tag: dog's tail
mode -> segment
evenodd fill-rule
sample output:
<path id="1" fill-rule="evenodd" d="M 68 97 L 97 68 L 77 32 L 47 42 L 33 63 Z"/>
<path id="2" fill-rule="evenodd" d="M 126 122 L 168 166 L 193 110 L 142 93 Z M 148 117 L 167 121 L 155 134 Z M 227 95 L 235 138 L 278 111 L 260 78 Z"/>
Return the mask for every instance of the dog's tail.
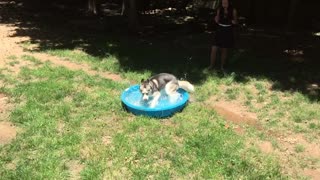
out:
<path id="1" fill-rule="evenodd" d="M 179 87 L 189 92 L 194 92 L 195 90 L 194 86 L 189 82 L 187 81 L 178 81 Z"/>

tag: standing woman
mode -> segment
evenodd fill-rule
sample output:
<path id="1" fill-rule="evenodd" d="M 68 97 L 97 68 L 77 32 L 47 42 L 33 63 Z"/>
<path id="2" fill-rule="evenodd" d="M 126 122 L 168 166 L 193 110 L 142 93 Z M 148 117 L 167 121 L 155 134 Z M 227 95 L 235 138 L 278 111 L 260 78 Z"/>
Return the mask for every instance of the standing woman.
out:
<path id="1" fill-rule="evenodd" d="M 231 0 L 222 0 L 220 5 L 217 11 L 217 13 L 214 19 L 215 23 L 218 25 L 215 36 L 215 39 L 212 46 L 211 51 L 210 64 L 209 69 L 211 69 L 215 66 L 217 53 L 218 49 L 222 50 L 221 51 L 221 63 L 220 67 L 222 71 L 226 62 L 228 50 L 229 49 L 234 47 L 234 33 L 233 26 L 237 24 L 237 12 L 235 8 L 234 9 L 230 1 Z"/>

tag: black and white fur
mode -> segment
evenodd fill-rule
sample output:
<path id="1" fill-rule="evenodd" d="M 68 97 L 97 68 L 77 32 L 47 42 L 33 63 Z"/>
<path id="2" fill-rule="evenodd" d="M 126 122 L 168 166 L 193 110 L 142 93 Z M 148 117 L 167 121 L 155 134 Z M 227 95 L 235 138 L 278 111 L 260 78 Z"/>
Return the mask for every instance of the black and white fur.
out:
<path id="1" fill-rule="evenodd" d="M 150 107 L 154 107 L 156 106 L 161 95 L 161 91 L 164 90 L 165 93 L 170 97 L 177 97 L 178 93 L 177 92 L 178 88 L 181 88 L 189 92 L 193 92 L 194 90 L 194 86 L 190 83 L 187 81 L 181 81 L 177 79 L 174 75 L 166 73 L 162 73 L 155 75 L 150 78 L 146 80 L 142 79 L 141 81 L 140 88 L 140 92 L 143 94 L 142 99 L 147 102 L 150 98 L 150 97 L 154 97 L 150 103 Z"/>

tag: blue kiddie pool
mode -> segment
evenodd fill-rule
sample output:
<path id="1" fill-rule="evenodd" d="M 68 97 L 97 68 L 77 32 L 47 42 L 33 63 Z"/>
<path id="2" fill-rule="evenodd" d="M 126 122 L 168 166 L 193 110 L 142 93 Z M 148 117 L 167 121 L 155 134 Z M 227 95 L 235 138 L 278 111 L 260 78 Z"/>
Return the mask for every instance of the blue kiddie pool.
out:
<path id="1" fill-rule="evenodd" d="M 142 95 L 140 91 L 140 85 L 133 85 L 125 90 L 122 94 L 121 96 L 122 104 L 126 110 L 136 115 L 145 115 L 145 116 L 161 118 L 172 116 L 175 113 L 180 111 L 185 107 L 187 103 L 189 98 L 189 93 L 184 90 L 180 88 L 179 90 L 178 88 L 179 97 L 175 97 L 177 98 L 173 101 L 170 101 L 168 96 L 166 94 L 162 93 L 157 105 L 153 108 L 150 108 L 148 103 L 149 101 L 146 102 L 142 100 Z"/>

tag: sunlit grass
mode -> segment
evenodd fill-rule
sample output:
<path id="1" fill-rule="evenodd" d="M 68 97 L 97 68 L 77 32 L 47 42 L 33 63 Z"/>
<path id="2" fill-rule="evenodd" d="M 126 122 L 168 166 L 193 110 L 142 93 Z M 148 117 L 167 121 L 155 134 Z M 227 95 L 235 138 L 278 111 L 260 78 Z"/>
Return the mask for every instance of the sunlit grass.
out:
<path id="1" fill-rule="evenodd" d="M 109 54 L 104 55 L 106 56 L 100 57 L 95 57 L 88 54 L 80 50 L 70 50 L 64 49 L 66 50 L 48 50 L 45 52 L 55 56 L 56 56 L 75 62 L 86 62 L 90 64 L 93 70 L 100 71 L 106 71 L 116 73 L 121 73 L 122 76 L 130 80 L 135 80 L 145 78 L 150 76 L 151 75 L 150 71 L 146 70 L 143 73 L 147 75 L 140 75 L 142 74 L 129 69 L 123 70 L 120 66 L 119 60 L 117 56 Z"/>
<path id="2" fill-rule="evenodd" d="M 298 132 L 312 132 L 312 130 L 318 129 L 319 120 L 320 115 L 318 109 L 320 106 L 318 102 L 312 102 L 304 95 L 298 92 L 292 93 L 286 92 L 272 91 L 268 88 L 273 82 L 265 79 L 249 78 L 247 82 L 244 83 L 234 80 L 236 75 L 232 73 L 233 74 L 228 74 L 221 78 L 216 79 L 214 78 L 209 78 L 201 87 L 198 97 L 202 97 L 198 100 L 203 101 L 211 96 L 215 96 L 218 99 L 224 99 L 230 101 L 238 101 L 238 103 L 247 106 L 251 112 L 255 112 L 265 125 L 267 125 L 271 128 L 279 128 L 283 127 L 283 123 L 288 123 L 292 125 L 285 128 Z M 216 75 L 212 74 L 213 77 Z"/>
<path id="3" fill-rule="evenodd" d="M 298 143 L 295 147 L 295 151 L 298 153 L 304 152 L 305 151 L 305 147 L 303 145 L 299 144 Z"/>
<path id="4" fill-rule="evenodd" d="M 14 55 L 11 55 L 7 57 L 7 59 L 12 60 L 17 60 L 18 58 L 18 57 Z"/>
<path id="5" fill-rule="evenodd" d="M 19 61 L 17 56 L 13 55 L 9 56 L 6 58 L 9 60 L 11 60 L 7 63 L 11 66 L 14 66 L 20 63 L 20 61 Z"/>
<path id="6" fill-rule="evenodd" d="M 39 65 L 43 63 L 38 59 L 32 56 L 28 55 L 24 55 L 21 57 L 24 61 L 25 60 L 32 62 L 36 65 Z"/>
<path id="7" fill-rule="evenodd" d="M 311 109 L 308 107 L 303 110 L 297 106 L 293 105 L 292 103 L 288 104 L 291 100 L 283 100 L 283 97 L 300 97 L 299 93 L 292 94 L 287 92 L 279 93 L 275 91 L 271 91 L 267 88 L 272 84 L 277 87 L 277 81 L 274 82 L 267 80 L 263 77 L 246 77 L 247 81 L 243 83 L 236 80 L 243 75 L 234 73 L 227 73 L 223 76 L 220 76 L 219 73 L 211 72 L 202 72 L 207 74 L 207 79 L 196 89 L 199 92 L 195 98 L 199 101 L 204 101 L 211 96 L 216 94 L 220 94 L 218 99 L 236 100 L 241 101 L 241 103 L 249 107 L 251 111 L 258 113 L 258 116 L 264 118 L 270 125 L 274 126 L 283 120 L 293 121 L 295 123 L 299 123 L 308 121 L 315 119 L 319 121 L 317 117 L 318 114 L 312 110 L 319 106 L 318 104 L 313 105 Z M 100 71 L 107 71 L 121 74 L 122 77 L 139 83 L 140 79 L 150 77 L 152 74 L 150 70 L 146 70 L 139 72 L 124 67 L 120 65 L 119 57 L 115 55 L 107 54 L 103 56 L 93 56 L 80 50 L 54 49 L 56 50 L 47 50 L 46 52 L 52 55 L 58 56 L 75 62 L 86 62 L 90 64 L 93 69 Z M 305 97 L 299 104 L 304 101 L 306 106 L 311 105 Z M 229 88 L 221 88 L 218 86 L 225 86 Z M 292 104 L 293 108 L 289 108 L 290 104 Z M 310 125 L 310 127 L 317 127 L 314 125 Z M 292 76 L 290 79 L 292 82 Z"/>
<path id="8" fill-rule="evenodd" d="M 25 49 L 27 49 L 34 44 L 30 41 L 23 41 L 20 45 Z"/>
<path id="9" fill-rule="evenodd" d="M 21 61 L 14 60 L 12 62 L 11 60 L 8 64 L 11 66 L 14 66 L 21 63 L 19 62 Z"/>
<path id="10" fill-rule="evenodd" d="M 247 151 L 243 143 L 243 138 L 237 135 L 231 130 L 225 128 L 225 122 L 213 111 L 204 107 L 199 103 L 191 103 L 183 111 L 170 118 L 163 121 L 156 119 L 140 116 L 135 116 L 123 110 L 121 104 L 119 96 L 129 84 L 89 76 L 81 72 L 74 72 L 61 67 L 52 68 L 48 62 L 35 69 L 24 68 L 16 78 L 11 82 L 12 86 L 5 88 L 8 95 L 15 99 L 16 107 L 11 113 L 10 120 L 23 129 L 16 139 L 10 144 L 0 147 L 0 173 L 3 179 L 31 179 L 69 179 L 72 169 L 68 166 L 69 162 L 77 162 L 84 167 L 79 175 L 85 179 L 131 178 L 136 179 L 155 178 L 159 179 L 174 178 L 187 178 L 191 177 L 208 179 L 215 178 L 281 178 L 279 166 L 275 159 L 260 154 L 252 150 Z M 217 85 L 208 82 L 207 86 L 200 88 L 200 92 L 204 92 Z M 14 168 L 8 168 L 8 164 L 13 164 Z M 147 76 L 147 74 L 139 74 L 136 76 Z M 32 61 L 31 57 L 23 57 Z"/>

